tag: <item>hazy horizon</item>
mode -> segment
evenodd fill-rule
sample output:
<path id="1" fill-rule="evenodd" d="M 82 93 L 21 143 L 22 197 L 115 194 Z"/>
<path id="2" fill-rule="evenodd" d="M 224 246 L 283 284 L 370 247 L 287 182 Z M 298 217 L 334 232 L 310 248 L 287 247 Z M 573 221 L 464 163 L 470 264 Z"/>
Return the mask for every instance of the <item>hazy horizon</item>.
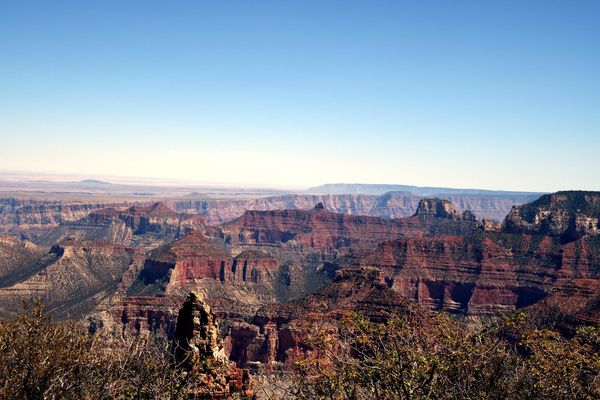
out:
<path id="1" fill-rule="evenodd" d="M 147 186 L 167 186 L 192 189 L 196 187 L 210 187 L 236 189 L 270 189 L 283 192 L 300 192 L 326 185 L 362 185 L 385 186 L 413 186 L 419 188 L 437 187 L 448 189 L 493 191 L 504 192 L 549 193 L 552 191 L 517 190 L 510 188 L 478 187 L 458 187 L 427 185 L 416 185 L 399 182 L 378 182 L 374 183 L 356 182 L 319 182 L 309 185 L 300 186 L 296 185 L 280 185 L 264 183 L 252 183 L 222 182 L 160 178 L 150 177 L 140 177 L 105 175 L 96 175 L 67 173 L 63 174 L 57 173 L 48 173 L 36 171 L 22 171 L 0 170 L 0 182 L 26 183 L 43 182 L 60 184 L 64 183 L 77 184 L 87 180 L 116 185 Z M 559 190 L 571 190 L 569 187 Z"/>
<path id="2" fill-rule="evenodd" d="M 4 4 L 0 16 L 0 170 L 51 174 L 199 182 L 207 184 L 305 188 L 326 183 L 365 183 L 544 192 L 567 189 L 600 190 L 600 23 L 600 1 L 552 2 L 537 1 L 492 3 L 472 1 L 378 2 L 182 2 L 20 3 Z"/>

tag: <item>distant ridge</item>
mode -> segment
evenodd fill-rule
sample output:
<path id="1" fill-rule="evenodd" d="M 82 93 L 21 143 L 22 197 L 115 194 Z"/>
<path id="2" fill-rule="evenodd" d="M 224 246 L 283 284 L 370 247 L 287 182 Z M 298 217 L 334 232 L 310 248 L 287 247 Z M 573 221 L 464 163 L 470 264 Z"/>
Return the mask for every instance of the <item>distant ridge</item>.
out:
<path id="1" fill-rule="evenodd" d="M 539 196 L 546 193 L 542 192 L 531 192 L 511 191 L 476 189 L 461 189 L 438 187 L 423 187 L 407 185 L 385 184 L 338 183 L 326 184 L 307 189 L 306 193 L 317 194 L 361 194 L 380 195 L 389 192 L 409 192 L 415 195 L 422 196 L 451 195 L 472 195 L 511 196 Z"/>
<path id="2" fill-rule="evenodd" d="M 94 185 L 111 185 L 111 183 L 94 179 L 86 179 L 76 182 L 72 182 L 77 184 Z"/>

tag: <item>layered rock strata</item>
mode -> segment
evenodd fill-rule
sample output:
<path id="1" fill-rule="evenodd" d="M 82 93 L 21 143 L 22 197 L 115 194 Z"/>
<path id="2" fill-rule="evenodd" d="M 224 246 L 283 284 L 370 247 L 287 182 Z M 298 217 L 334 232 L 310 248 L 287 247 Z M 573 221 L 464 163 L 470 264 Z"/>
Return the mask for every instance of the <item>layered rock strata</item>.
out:
<path id="1" fill-rule="evenodd" d="M 544 234 L 560 237 L 564 241 L 576 240 L 586 235 L 600 235 L 600 192 L 572 191 L 565 191 L 546 195 L 531 203 L 514 207 L 504 221 L 504 230 L 511 233 Z"/>
<path id="2" fill-rule="evenodd" d="M 454 213 L 451 218 L 441 217 L 427 212 L 417 213 L 413 217 L 390 220 L 374 217 L 337 214 L 328 211 L 321 206 L 317 206 L 313 210 L 255 211 L 248 211 L 241 217 L 222 226 L 220 235 L 226 243 L 234 246 L 239 245 L 269 246 L 284 244 L 289 247 L 315 250 L 329 255 L 342 248 L 371 247 L 382 241 L 413 236 L 457 235 L 469 233 L 477 224 L 468 212 L 464 217 Z M 431 204 L 431 200 L 420 200 L 424 204 Z M 419 210 L 423 210 L 428 206 L 423 205 Z M 449 206 L 448 202 L 443 202 L 443 206 Z"/>
<path id="3" fill-rule="evenodd" d="M 112 208 L 103 209 L 92 212 L 86 217 L 74 222 L 66 223 L 51 231 L 37 240 L 39 244 L 48 246 L 66 239 L 83 240 L 104 240 L 120 245 L 154 247 L 158 243 L 172 240 L 190 231 L 204 228 L 205 218 L 197 215 L 183 214 L 175 212 L 168 208 L 164 204 L 159 202 L 147 207 L 134 206 L 124 210 L 119 210 Z"/>
<path id="4" fill-rule="evenodd" d="M 34 200 L 27 200 L 12 198 L 0 198 L 0 233 L 5 233 L 22 236 L 31 239 L 35 239 L 39 236 L 44 234 L 63 223 L 74 222 L 85 217 L 94 211 L 106 208 L 117 208 L 126 207 L 131 204 L 127 202 L 69 202 Z"/>
<path id="5" fill-rule="evenodd" d="M 486 221 L 476 222 L 472 214 L 455 212 L 445 200 L 425 198 L 417 208 L 416 216 L 394 220 L 332 213 L 321 204 L 311 210 L 252 211 L 224 226 L 191 233 L 150 253 L 115 307 L 119 312 L 113 317 L 125 329 L 153 332 L 172 329 L 175 313 L 167 301 L 183 296 L 190 290 L 201 290 L 223 323 L 223 333 L 228 333 L 222 347 L 233 361 L 252 368 L 290 366 L 306 349 L 302 342 L 302 326 L 310 316 L 336 318 L 356 309 L 374 319 L 384 319 L 389 310 L 401 310 L 410 301 L 426 307 L 476 318 L 527 307 L 545 301 L 585 304 L 577 312 L 581 320 L 593 321 L 597 314 L 597 296 L 600 291 L 600 237 L 590 230 L 581 233 L 581 237 L 565 236 L 566 230 L 549 231 L 531 228 L 526 215 L 542 215 L 548 210 L 571 221 L 577 215 L 594 216 L 594 207 L 580 205 L 594 202 L 592 193 L 584 195 L 582 204 L 578 199 L 579 194 L 566 194 L 554 211 L 542 202 L 522 213 L 524 222 L 514 223 L 515 218 L 509 216 L 503 226 Z"/>
<path id="6" fill-rule="evenodd" d="M 7 277 L 0 281 L 0 313 L 5 316 L 20 310 L 22 301 L 28 301 L 38 298 L 52 310 L 56 311 L 60 316 L 85 314 L 95 307 L 102 298 L 113 294 L 125 271 L 132 265 L 143 260 L 143 254 L 131 249 L 104 242 L 82 242 L 69 241 L 53 246 L 50 251 L 42 256 L 34 263 L 20 271 L 20 274 Z"/>
<path id="7" fill-rule="evenodd" d="M 230 362 L 224 351 L 223 343 L 219 336 L 219 330 L 215 315 L 211 311 L 210 306 L 206 303 L 202 294 L 191 292 L 179 310 L 173 343 L 173 351 L 177 367 L 183 369 L 194 376 L 198 381 L 195 390 L 195 398 L 249 398 L 252 394 L 250 387 L 250 380 L 248 372 L 237 368 L 235 363 Z"/>

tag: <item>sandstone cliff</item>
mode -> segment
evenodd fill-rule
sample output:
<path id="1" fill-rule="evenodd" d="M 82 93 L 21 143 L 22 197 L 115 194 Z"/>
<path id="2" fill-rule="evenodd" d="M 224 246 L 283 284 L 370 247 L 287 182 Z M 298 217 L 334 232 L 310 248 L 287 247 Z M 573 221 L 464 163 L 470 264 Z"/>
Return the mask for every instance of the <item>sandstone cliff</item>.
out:
<path id="1" fill-rule="evenodd" d="M 588 299 L 600 289 L 600 248 L 596 238 L 586 237 L 572 243 L 562 244 L 556 239 L 529 235 L 491 234 L 478 233 L 466 237 L 410 238 L 382 243 L 377 250 L 346 259 L 347 265 L 376 267 L 382 271 L 389 286 L 405 297 L 432 308 L 472 315 L 479 315 L 512 310 L 533 304 L 550 295 L 566 298 L 576 296 L 583 300 Z"/>
<path id="2" fill-rule="evenodd" d="M 201 293 L 191 292 L 179 310 L 173 343 L 173 351 L 178 368 L 184 369 L 194 380 L 194 398 L 204 399 L 223 398 L 249 398 L 252 394 L 250 387 L 250 378 L 248 372 L 237 368 L 235 364 L 230 362 L 223 348 L 223 343 L 219 336 L 219 330 L 216 318 Z"/>
<path id="3" fill-rule="evenodd" d="M 212 225 L 223 224 L 241 216 L 247 210 L 265 211 L 272 210 L 310 210 L 316 203 L 323 203 L 326 209 L 332 212 L 359 215 L 375 216 L 390 219 L 411 216 L 416 212 L 419 203 L 424 197 L 413 194 L 409 192 L 393 191 L 378 195 L 360 194 L 288 195 L 276 196 L 254 199 L 212 199 L 190 200 L 168 200 L 168 205 L 179 212 L 196 213 L 207 217 L 207 224 Z M 535 199 L 537 195 L 505 195 L 445 194 L 440 197 L 450 201 L 453 207 L 460 212 L 470 210 L 479 218 L 502 220 L 510 211 L 512 206 L 522 204 Z"/>
<path id="4" fill-rule="evenodd" d="M 531 203 L 514 207 L 504 221 L 504 228 L 506 232 L 521 233 L 546 234 L 560 237 L 565 241 L 575 240 L 585 235 L 600 235 L 600 192 L 565 191 L 546 195 Z"/>
<path id="5" fill-rule="evenodd" d="M 0 198 L 0 233 L 8 233 L 16 235 L 22 235 L 31 239 L 34 239 L 43 234 L 58 226 L 62 223 L 73 222 L 84 218 L 90 213 L 96 210 L 113 207 L 115 208 L 126 207 L 130 204 L 126 202 L 69 202 L 34 200 L 27 200 L 12 198 Z"/>
<path id="6" fill-rule="evenodd" d="M 141 254 L 129 249 L 104 242 L 66 242 L 60 245 L 53 246 L 50 252 L 38 259 L 31 267 L 23 269 L 17 277 L 10 276 L 0 281 L 0 314 L 8 315 L 21 309 L 21 302 L 39 298 L 52 310 L 58 312 L 59 316 L 85 314 L 95 307 L 99 300 L 113 293 L 123 274 L 130 265 L 143 259 Z"/>
<path id="7" fill-rule="evenodd" d="M 80 220 L 63 224 L 37 239 L 37 243 L 47 246 L 69 239 L 81 241 L 102 240 L 121 245 L 138 246 L 151 248 L 162 242 L 170 241 L 192 230 L 204 228 L 205 218 L 198 215 L 182 214 L 173 211 L 160 202 L 159 202 L 147 207 L 136 206 L 123 210 L 108 208 L 94 211 Z"/>
<path id="8" fill-rule="evenodd" d="M 416 302 L 432 309 L 476 317 L 518 309 L 551 299 L 575 301 L 591 305 L 580 312 L 594 318 L 594 298 L 600 290 L 600 236 L 586 230 L 580 238 L 564 240 L 563 231 L 547 232 L 534 229 L 525 233 L 505 224 L 504 228 L 486 222 L 478 223 L 472 213 L 454 211 L 448 201 L 441 199 L 421 199 L 412 217 L 393 219 L 333 213 L 322 203 L 310 210 L 249 211 L 237 219 L 222 226 L 193 231 L 146 253 L 137 247 L 138 258 L 126 265 L 112 297 L 105 297 L 91 322 L 94 327 L 104 327 L 118 334 L 141 333 L 174 334 L 178 303 L 191 291 L 200 291 L 207 295 L 206 301 L 222 322 L 223 333 L 228 333 L 222 347 L 234 362 L 253 367 L 291 365 L 302 351 L 301 324 L 309 315 L 320 315 L 335 318 L 351 310 L 358 310 L 373 318 L 384 318 L 387 311 L 404 307 L 407 301 Z M 135 237 L 140 228 L 146 235 L 154 229 L 134 218 L 118 219 Z M 571 199 L 551 212 L 592 215 L 594 208 L 576 207 L 568 210 Z M 59 246 L 49 256 L 62 258 L 67 251 Z M 154 210 L 160 215 L 172 215 L 160 205 Z M 546 205 L 529 205 L 537 214 Z M 113 222 L 114 214 L 101 214 Z M 166 230 L 159 222 L 159 233 Z M 152 214 L 151 209 L 139 214 Z"/>
<path id="9" fill-rule="evenodd" d="M 392 191 L 378 195 L 358 194 L 332 194 L 326 195 L 294 194 L 256 198 L 190 199 L 166 199 L 165 204 L 177 212 L 204 216 L 208 225 L 218 225 L 240 217 L 247 210 L 308 210 L 321 201 L 330 212 L 375 216 L 390 219 L 410 216 L 414 214 L 422 197 L 408 192 Z M 87 201 L 60 201 L 7 198 L 0 198 L 0 233 L 19 235 L 33 240 L 63 223 L 71 223 L 82 219 L 94 211 L 107 208 L 122 210 L 133 205 L 144 207 L 149 205 L 151 201 L 132 198 L 128 201 L 108 201 L 91 199 Z M 441 198 L 449 200 L 459 212 L 470 210 L 479 218 L 502 220 L 509 212 L 512 206 L 522 204 L 537 198 L 533 195 L 455 194 L 441 194 Z"/>
<path id="10" fill-rule="evenodd" d="M 324 254 L 332 254 L 339 250 L 360 247 L 371 247 L 382 241 L 411 236 L 460 235 L 470 232 L 476 225 L 475 220 L 467 213 L 464 218 L 452 210 L 449 203 L 438 200 L 420 200 L 419 212 L 412 217 L 389 220 L 384 218 L 333 213 L 326 210 L 321 203 L 312 210 L 256 211 L 246 211 L 242 217 L 222 226 L 220 235 L 229 245 L 259 245 L 266 246 L 283 244 L 287 247 L 316 250 Z M 448 219 L 446 214 L 427 213 L 423 211 L 436 201 L 443 205 L 445 212 L 453 216 Z"/>

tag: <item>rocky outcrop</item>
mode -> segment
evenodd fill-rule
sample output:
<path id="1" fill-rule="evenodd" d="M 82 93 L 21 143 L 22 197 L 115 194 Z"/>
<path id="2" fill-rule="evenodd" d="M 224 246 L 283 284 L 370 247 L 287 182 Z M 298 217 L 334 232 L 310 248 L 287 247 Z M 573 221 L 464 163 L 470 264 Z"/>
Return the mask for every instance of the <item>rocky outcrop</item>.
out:
<path id="1" fill-rule="evenodd" d="M 233 220 L 243 215 L 246 210 L 266 211 L 271 210 L 310 210 L 318 203 L 322 203 L 326 209 L 332 212 L 345 214 L 374 216 L 389 219 L 407 217 L 415 214 L 419 201 L 424 197 L 403 191 L 391 191 L 379 195 L 359 194 L 339 194 L 311 195 L 307 194 L 275 196 L 253 199 L 211 199 L 189 200 L 171 200 L 166 203 L 176 211 L 188 213 L 197 213 L 206 217 L 208 225 L 219 225 Z M 468 210 L 472 212 L 479 218 L 502 220 L 509 212 L 512 206 L 522 204 L 537 198 L 536 194 L 515 194 L 505 195 L 483 194 L 443 194 L 439 197 L 451 202 L 453 208 L 461 212 Z"/>
<path id="2" fill-rule="evenodd" d="M 235 364 L 230 362 L 224 351 L 223 343 L 219 336 L 219 331 L 216 319 L 201 293 L 191 292 L 179 311 L 173 342 L 173 351 L 177 366 L 194 375 L 198 382 L 195 388 L 195 398 L 249 398 L 252 394 L 250 387 L 250 380 L 248 372 L 237 368 Z"/>
<path id="3" fill-rule="evenodd" d="M 450 201 L 436 198 L 429 198 L 420 200 L 416 211 L 415 216 L 423 215 L 427 216 L 431 216 L 439 218 L 458 219 L 460 218 L 459 213 L 452 208 Z"/>
<path id="4" fill-rule="evenodd" d="M 98 210 L 106 208 L 117 208 L 130 206 L 130 202 L 107 202 L 97 201 L 83 202 L 53 201 L 26 199 L 6 198 L 0 198 L 0 233 L 7 233 L 15 235 L 20 235 L 32 239 L 36 239 L 37 237 L 46 233 L 63 223 L 73 222 L 84 218 L 92 212 Z"/>
<path id="5" fill-rule="evenodd" d="M 464 220 L 444 202 L 449 207 L 447 212 L 456 217 L 439 217 L 434 213 L 423 212 L 413 217 L 389 220 L 383 218 L 332 213 L 321 207 L 309 211 L 299 210 L 269 211 L 248 211 L 241 217 L 221 227 L 220 236 L 227 243 L 233 246 L 240 245 L 269 246 L 280 245 L 301 250 L 317 251 L 323 254 L 331 254 L 343 249 L 362 247 L 373 247 L 382 241 L 411 236 L 450 235 L 458 235 L 467 233 L 475 227 L 476 223 L 467 215 Z"/>
<path id="6" fill-rule="evenodd" d="M 203 294 L 196 292 L 191 292 L 179 311 L 173 344 L 174 354 L 178 364 L 189 370 L 207 360 L 219 363 L 225 362 L 227 358 L 223 349 L 222 341 L 219 337 L 218 327 L 215 316 L 211 312 L 210 306 L 205 301 Z"/>
<path id="7" fill-rule="evenodd" d="M 44 256 L 45 251 L 36 245 L 26 240 L 20 240 L 14 237 L 8 236 L 0 236 L 0 287 L 6 286 L 11 282 L 19 281 L 20 277 L 27 276 L 28 271 L 35 268 L 35 263 Z"/>
<path id="8" fill-rule="evenodd" d="M 165 201 L 165 205 L 180 213 L 189 214 L 197 214 L 205 217 L 207 225 L 218 225 L 242 216 L 246 210 L 279 210 L 290 209 L 307 210 L 313 208 L 315 204 L 321 202 L 331 212 L 382 217 L 388 219 L 406 217 L 414 214 L 422 197 L 409 192 L 391 191 L 380 195 L 358 194 L 338 194 L 322 195 L 294 194 L 256 198 L 192 199 L 174 199 Z M 133 205 L 143 208 L 151 205 L 151 201 L 133 198 L 129 201 L 106 201 L 101 198 L 96 201 L 93 197 L 88 201 L 55 201 L 28 199 L 4 198 L 0 199 L 0 233 L 19 235 L 34 240 L 60 225 L 81 220 L 94 211 L 107 208 L 122 210 Z M 455 209 L 461 212 L 469 209 L 479 218 L 502 220 L 514 205 L 519 205 L 535 199 L 536 195 L 524 194 L 499 195 L 487 194 L 443 194 L 439 197 L 450 201 Z"/>
<path id="9" fill-rule="evenodd" d="M 472 221 L 473 222 L 477 221 L 477 218 L 473 212 L 469 210 L 465 210 L 462 214 L 453 209 L 453 205 L 450 201 L 437 198 L 427 198 L 420 200 L 414 216 L 428 216 L 438 218 L 444 218 L 454 220 Z"/>
<path id="10" fill-rule="evenodd" d="M 200 232 L 192 232 L 170 244 L 152 251 L 145 261 L 144 265 L 130 294 L 155 294 L 176 295 L 195 290 L 202 290 L 211 294 L 211 299 L 226 299 L 230 302 L 256 305 L 281 301 L 300 296 L 324 284 L 327 280 L 328 272 L 322 269 L 323 261 L 317 254 L 286 253 L 280 249 L 272 248 L 243 250 L 234 256 L 223 242 L 205 235 Z M 153 286 L 156 291 L 148 291 Z"/>
<path id="11" fill-rule="evenodd" d="M 68 314 L 75 315 L 85 314 L 95 307 L 100 299 L 113 293 L 124 272 L 133 264 L 143 260 L 143 255 L 130 249 L 104 242 L 66 242 L 60 245 L 56 245 L 45 255 L 40 258 L 31 267 L 23 269 L 27 274 L 20 274 L 17 278 L 3 279 L 3 285 L 0 289 L 0 314 L 8 315 L 21 309 L 21 301 L 39 298 L 51 309 L 55 311 L 61 317 Z"/>
<path id="12" fill-rule="evenodd" d="M 572 241 L 587 235 L 600 235 L 600 192 L 570 191 L 565 191 L 546 195 L 531 203 L 514 207 L 504 221 L 504 231 L 513 233 L 541 234 L 560 237 L 564 241 Z"/>
<path id="13" fill-rule="evenodd" d="M 48 246 L 66 239 L 83 240 L 102 240 L 121 245 L 147 247 L 151 248 L 162 242 L 167 242 L 193 230 L 200 230 L 204 228 L 205 218 L 198 215 L 182 214 L 173 211 L 166 207 L 163 203 L 159 202 L 150 206 L 144 207 L 136 206 L 123 210 L 119 210 L 112 208 L 103 209 L 92 212 L 86 217 L 74 222 L 65 223 L 36 240 L 40 244 Z"/>
<path id="14" fill-rule="evenodd" d="M 514 310 L 534 304 L 550 295 L 565 298 L 579 298 L 582 302 L 590 298 L 600 290 L 600 247 L 595 237 L 585 237 L 575 242 L 561 244 L 557 237 L 525 235 L 475 233 L 466 237 L 408 238 L 382 243 L 376 250 L 347 258 L 342 268 L 362 266 L 374 267 L 382 271 L 389 287 L 404 297 L 433 309 L 476 316 Z"/>

